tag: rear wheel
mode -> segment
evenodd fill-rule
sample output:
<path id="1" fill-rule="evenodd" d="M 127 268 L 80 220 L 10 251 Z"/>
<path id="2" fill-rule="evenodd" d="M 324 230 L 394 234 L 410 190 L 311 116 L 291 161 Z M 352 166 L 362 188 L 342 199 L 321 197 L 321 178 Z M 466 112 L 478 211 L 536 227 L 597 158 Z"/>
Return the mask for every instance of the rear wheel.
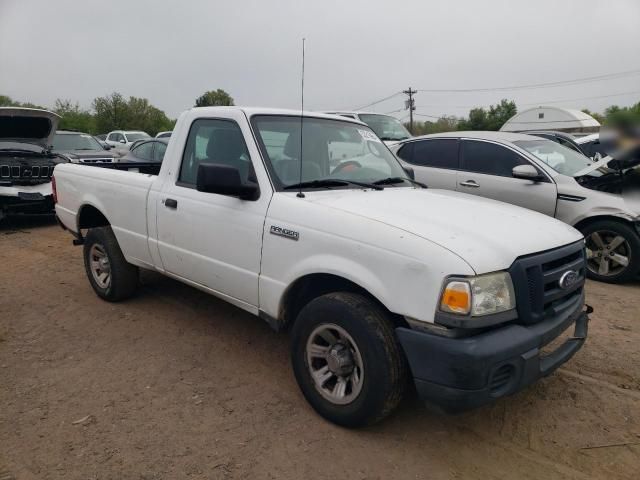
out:
<path id="1" fill-rule="evenodd" d="M 114 302 L 129 298 L 135 293 L 138 283 L 138 268 L 128 263 L 125 258 L 110 227 L 91 228 L 85 237 L 84 248 L 84 259 L 86 274 L 96 294 L 106 300 Z"/>
<path id="2" fill-rule="evenodd" d="M 611 283 L 619 283 L 633 280 L 640 270 L 640 238 L 635 230 L 630 226 L 621 222 L 609 220 L 601 220 L 589 224 L 581 230 L 585 237 L 587 253 L 587 275 L 594 280 Z"/>
<path id="3" fill-rule="evenodd" d="M 349 427 L 355 427 L 373 424 L 386 416 L 399 404 L 405 389 L 407 372 L 405 359 L 395 336 L 392 324 L 383 309 L 371 300 L 361 295 L 350 293 L 330 293 L 314 299 L 302 309 L 292 329 L 292 364 L 297 381 L 306 399 L 321 416 L 337 424 Z"/>

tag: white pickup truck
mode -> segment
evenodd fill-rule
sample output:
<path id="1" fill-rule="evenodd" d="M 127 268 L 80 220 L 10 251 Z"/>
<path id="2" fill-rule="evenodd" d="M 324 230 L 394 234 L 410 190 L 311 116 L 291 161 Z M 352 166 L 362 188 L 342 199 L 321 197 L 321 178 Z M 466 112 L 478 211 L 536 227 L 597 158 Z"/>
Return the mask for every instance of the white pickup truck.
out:
<path id="1" fill-rule="evenodd" d="M 585 343 L 589 309 L 585 307 L 585 253 L 583 236 L 575 229 L 545 215 L 502 203 L 449 191 L 427 189 L 414 181 L 375 134 L 362 122 L 325 114 L 236 107 L 193 108 L 180 116 L 158 175 L 118 170 L 127 167 L 115 163 L 109 168 L 72 164 L 59 165 L 55 171 L 56 212 L 61 225 L 73 233 L 76 244 L 83 244 L 86 273 L 95 293 L 108 301 L 119 301 L 135 294 L 139 268 L 155 270 L 217 296 L 267 321 L 276 330 L 290 329 L 292 365 L 298 384 L 310 404 L 325 418 L 347 427 L 373 423 L 391 412 L 400 400 L 411 376 L 420 396 L 429 404 L 453 412 L 475 407 L 524 388 L 568 360 Z M 332 164 L 329 153 L 333 142 L 353 142 L 357 156 Z"/>

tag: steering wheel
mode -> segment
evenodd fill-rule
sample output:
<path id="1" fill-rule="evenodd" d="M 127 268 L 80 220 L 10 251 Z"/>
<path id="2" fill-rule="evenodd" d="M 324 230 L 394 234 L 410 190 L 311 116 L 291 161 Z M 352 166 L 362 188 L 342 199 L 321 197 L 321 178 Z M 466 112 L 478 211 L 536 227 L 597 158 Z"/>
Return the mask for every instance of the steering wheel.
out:
<path id="1" fill-rule="evenodd" d="M 359 162 L 354 160 L 350 160 L 339 164 L 334 170 L 332 173 L 333 174 L 337 173 L 343 170 L 349 171 L 353 171 L 357 168 L 362 168 L 362 166 Z"/>

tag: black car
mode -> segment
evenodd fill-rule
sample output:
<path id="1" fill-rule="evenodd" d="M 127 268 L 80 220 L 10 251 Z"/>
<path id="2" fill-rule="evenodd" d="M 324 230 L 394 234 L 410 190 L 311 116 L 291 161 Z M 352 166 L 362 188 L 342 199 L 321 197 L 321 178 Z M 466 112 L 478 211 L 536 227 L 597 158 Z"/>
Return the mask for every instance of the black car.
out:
<path id="1" fill-rule="evenodd" d="M 163 159 L 169 140 L 168 138 L 160 138 L 158 139 L 141 140 L 135 143 L 127 153 L 120 160 L 120 162 L 156 162 L 161 163 Z"/>
<path id="2" fill-rule="evenodd" d="M 45 110 L 15 107 L 0 107 L 0 220 L 7 215 L 30 213 L 51 213 L 54 206 L 51 179 L 55 166 L 69 161 L 51 152 L 50 147 L 56 126 L 60 118 L 57 114 Z"/>
<path id="3" fill-rule="evenodd" d="M 584 155 L 588 156 L 576 141 L 572 135 L 563 132 L 555 131 L 527 131 L 520 133 L 525 133 L 529 135 L 532 135 L 550 140 L 560 144 L 568 148 Z"/>
<path id="4" fill-rule="evenodd" d="M 109 151 L 111 147 L 105 148 L 101 142 L 91 135 L 79 132 L 59 130 L 54 136 L 52 151 L 57 154 L 66 158 L 73 163 L 112 163 L 119 158 L 119 154 Z"/>

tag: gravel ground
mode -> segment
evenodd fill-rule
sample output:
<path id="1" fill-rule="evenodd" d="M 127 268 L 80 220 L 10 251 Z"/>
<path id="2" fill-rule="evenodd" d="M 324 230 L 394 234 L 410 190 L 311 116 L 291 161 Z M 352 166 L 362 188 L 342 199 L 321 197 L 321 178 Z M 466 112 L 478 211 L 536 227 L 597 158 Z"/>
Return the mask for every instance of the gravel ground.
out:
<path id="1" fill-rule="evenodd" d="M 119 479 L 238 478 L 263 479 L 339 478 L 360 479 L 420 478 L 537 479 L 638 479 L 640 461 L 640 283 L 622 286 L 587 283 L 588 302 L 595 307 L 587 344 L 566 366 L 527 390 L 488 407 L 457 416 L 443 416 L 429 412 L 411 395 L 391 418 L 371 428 L 351 432 L 328 423 L 314 413 L 300 394 L 289 366 L 287 335 L 273 333 L 262 321 L 219 300 L 159 275 L 145 272 L 138 297 L 121 304 L 109 304 L 96 297 L 85 277 L 80 248 L 71 246 L 71 238 L 48 219 L 20 219 L 0 228 L 0 479 Z"/>

